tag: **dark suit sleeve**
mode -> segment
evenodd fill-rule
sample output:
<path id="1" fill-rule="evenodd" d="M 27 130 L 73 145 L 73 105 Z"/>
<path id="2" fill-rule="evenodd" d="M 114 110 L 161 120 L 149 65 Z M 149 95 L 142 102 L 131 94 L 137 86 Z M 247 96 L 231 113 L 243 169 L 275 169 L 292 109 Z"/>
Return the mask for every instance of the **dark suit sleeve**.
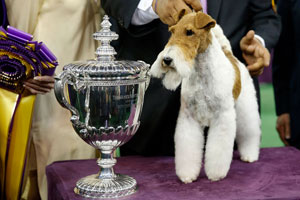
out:
<path id="1" fill-rule="evenodd" d="M 282 0 L 278 2 L 278 12 L 281 16 L 282 24 L 282 32 L 278 43 L 276 47 L 274 52 L 273 73 L 273 82 L 277 115 L 285 113 L 289 113 L 289 106 L 290 86 L 289 82 L 290 82 L 292 62 L 293 48 L 293 43 L 291 35 L 292 31 L 292 23 L 290 1 L 288 0 Z"/>
<path id="2" fill-rule="evenodd" d="M 272 7 L 271 0 L 251 0 L 250 3 L 250 14 L 252 15 L 251 19 L 252 19 L 249 29 L 253 29 L 256 33 L 256 34 L 260 36 L 265 40 L 266 48 L 270 49 L 274 48 L 279 38 L 281 27 L 280 19 L 278 15 L 273 11 Z"/>
<path id="3" fill-rule="evenodd" d="M 117 20 L 118 24 L 127 29 L 130 25 L 132 17 L 138 5 L 140 0 L 101 0 L 101 4 L 106 13 L 107 14 Z"/>
<path id="4" fill-rule="evenodd" d="M 109 16 L 115 18 L 110 21 L 116 20 L 117 25 L 119 26 L 118 29 L 123 30 L 125 30 L 130 36 L 131 37 L 136 38 L 140 38 L 148 35 L 154 32 L 158 28 L 158 24 L 161 23 L 159 19 L 156 19 L 149 23 L 144 25 L 136 26 L 132 24 L 131 25 L 131 20 L 134 13 L 138 5 L 140 0 L 101 0 L 102 6 L 105 11 Z"/>

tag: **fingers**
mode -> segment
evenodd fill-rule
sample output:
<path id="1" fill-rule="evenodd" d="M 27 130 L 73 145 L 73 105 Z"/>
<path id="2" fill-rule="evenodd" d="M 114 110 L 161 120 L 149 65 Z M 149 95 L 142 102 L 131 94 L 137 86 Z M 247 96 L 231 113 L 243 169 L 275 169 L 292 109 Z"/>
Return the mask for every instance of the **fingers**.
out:
<path id="1" fill-rule="evenodd" d="M 38 76 L 34 77 L 34 80 L 42 82 L 53 83 L 55 82 L 55 80 L 53 76 Z"/>
<path id="2" fill-rule="evenodd" d="M 253 42 L 251 41 L 255 39 L 254 38 L 255 33 L 254 30 L 250 30 L 250 32 L 249 30 L 245 37 L 245 43 L 251 44 L 249 43 Z"/>
<path id="3" fill-rule="evenodd" d="M 174 9 L 175 9 L 174 13 L 173 18 L 175 21 L 175 23 L 173 24 L 175 24 L 185 15 L 193 11 L 183 2 L 181 0 L 179 3 L 175 5 Z"/>
<path id="4" fill-rule="evenodd" d="M 290 139 L 290 117 L 288 113 L 285 113 L 278 116 L 276 124 L 276 128 L 279 134 L 280 138 L 284 144 L 288 146 L 289 144 L 290 143 L 286 140 Z"/>
<path id="5" fill-rule="evenodd" d="M 173 17 L 169 16 L 170 17 L 167 17 L 163 19 L 161 19 L 162 22 L 170 26 L 174 25 L 175 23 L 176 25 L 176 22 Z"/>
<path id="6" fill-rule="evenodd" d="M 34 85 L 34 84 L 27 83 L 23 85 L 25 89 L 29 90 L 31 92 L 29 93 L 36 94 L 44 94 L 51 91 L 49 90 L 51 89 L 45 89 L 45 88 Z"/>
<path id="7" fill-rule="evenodd" d="M 195 11 L 202 11 L 203 9 L 201 4 L 199 0 L 184 0 L 186 4 L 191 6 Z"/>
<path id="8" fill-rule="evenodd" d="M 291 126 L 287 125 L 285 127 L 285 137 L 284 135 L 285 139 L 290 139 L 291 135 L 290 134 L 290 127 Z"/>
<path id="9" fill-rule="evenodd" d="M 51 89 L 49 90 L 53 89 L 54 85 L 54 82 L 50 81 L 52 82 L 43 81 L 39 81 L 34 79 L 30 79 L 24 82 L 25 85 L 30 85 L 28 84 L 33 85 L 35 85 L 41 87 L 43 87 L 47 89 Z"/>
<path id="10" fill-rule="evenodd" d="M 152 7 L 160 18 L 161 21 L 166 24 L 170 26 L 176 24 L 181 17 L 180 17 L 182 13 L 185 14 L 192 12 L 192 8 L 193 9 L 197 11 L 203 8 L 198 0 L 155 0 L 157 1 L 153 1 Z"/>
<path id="11" fill-rule="evenodd" d="M 261 53 L 264 60 L 264 66 L 267 67 L 270 65 L 271 56 L 268 50 L 269 49 L 263 48 L 262 51 L 262 53 Z"/>
<path id="12" fill-rule="evenodd" d="M 262 74 L 264 69 L 264 60 L 262 58 L 258 58 L 260 59 L 257 59 L 255 63 L 251 65 L 248 65 L 247 68 L 248 69 L 251 76 L 258 76 Z"/>
<path id="13" fill-rule="evenodd" d="M 54 87 L 54 78 L 50 76 L 38 76 L 40 77 L 36 77 L 33 79 L 26 80 L 23 85 L 23 86 L 33 94 L 44 94 L 51 91 Z"/>
<path id="14" fill-rule="evenodd" d="M 250 45 L 255 43 L 254 37 L 255 33 L 253 30 L 251 30 L 241 39 L 240 43 L 240 47 L 242 51 L 247 51 L 247 50 L 249 46 Z"/>
<path id="15" fill-rule="evenodd" d="M 48 92 L 37 90 L 29 86 L 24 84 L 23 87 L 29 91 L 30 93 L 35 95 L 38 94 L 44 94 Z"/>
<path id="16" fill-rule="evenodd" d="M 25 82 L 24 83 L 24 87 L 31 88 L 41 92 L 50 92 L 51 90 L 54 86 L 54 84 L 52 83 L 42 83 L 44 84 L 40 83 L 34 83 L 27 81 Z"/>
<path id="17" fill-rule="evenodd" d="M 174 9 L 172 15 L 173 21 L 174 23 L 170 25 L 172 25 L 173 25 L 177 23 L 181 18 L 184 15 L 192 12 L 191 8 L 181 0 L 176 4 L 174 4 Z M 171 24 L 169 24 L 167 24 L 169 25 Z"/>
<path id="18" fill-rule="evenodd" d="M 247 67 L 249 71 L 252 76 L 257 76 L 262 74 L 263 72 L 264 67 L 268 67 L 270 63 L 270 59 L 271 57 L 269 52 L 266 48 L 262 46 L 260 42 L 253 40 L 253 43 L 249 45 L 242 45 L 244 49 L 243 50 L 243 57 L 248 65 Z M 246 37 L 250 34 L 248 34 L 244 37 Z"/>
<path id="19" fill-rule="evenodd" d="M 270 64 L 270 59 L 271 57 L 269 52 L 268 49 L 267 49 L 261 45 L 257 45 L 254 51 L 254 56 L 257 58 L 262 58 L 263 60 L 263 65 L 264 67 L 268 67 Z"/>
<path id="20" fill-rule="evenodd" d="M 279 134 L 279 136 L 282 142 L 287 146 L 290 144 L 286 141 L 285 135 L 284 128 L 283 126 L 278 126 L 280 127 L 276 127 L 277 130 Z"/>

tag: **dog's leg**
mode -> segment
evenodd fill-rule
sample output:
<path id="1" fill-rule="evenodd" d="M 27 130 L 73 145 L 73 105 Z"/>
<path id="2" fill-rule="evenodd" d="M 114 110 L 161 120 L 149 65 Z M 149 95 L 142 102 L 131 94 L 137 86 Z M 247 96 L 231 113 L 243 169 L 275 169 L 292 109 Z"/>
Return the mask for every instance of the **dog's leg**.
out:
<path id="1" fill-rule="evenodd" d="M 205 170 L 206 174 L 211 181 L 217 181 L 224 178 L 227 174 L 229 170 L 232 159 L 233 147 L 236 130 L 236 126 L 235 117 L 236 116 L 235 111 L 232 104 L 231 108 L 229 108 L 215 116 L 210 125 L 207 140 L 205 152 Z"/>
<path id="2" fill-rule="evenodd" d="M 188 110 L 183 108 L 183 102 L 182 104 L 177 122 L 175 134 L 175 161 L 176 173 L 180 180 L 185 183 L 189 183 L 197 179 L 200 172 L 201 168 L 203 149 L 203 145 L 204 141 L 202 128 L 199 123 L 193 119 L 190 115 Z"/>
<path id="3" fill-rule="evenodd" d="M 259 154 L 259 150 L 261 135 L 260 123 L 260 119 L 256 97 L 255 90 L 252 81 L 250 77 L 246 77 L 243 84 L 243 91 L 240 96 L 236 103 L 237 123 L 237 135 L 236 139 L 241 158 L 244 162 L 253 162 L 258 160 Z"/>

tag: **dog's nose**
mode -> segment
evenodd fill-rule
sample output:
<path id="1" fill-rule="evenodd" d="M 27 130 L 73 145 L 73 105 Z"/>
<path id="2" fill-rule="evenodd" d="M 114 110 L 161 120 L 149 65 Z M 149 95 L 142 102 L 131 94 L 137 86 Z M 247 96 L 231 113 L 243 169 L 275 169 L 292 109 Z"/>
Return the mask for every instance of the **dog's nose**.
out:
<path id="1" fill-rule="evenodd" d="M 166 65 L 170 65 L 172 63 L 173 59 L 169 57 L 165 57 L 164 56 L 163 61 Z"/>

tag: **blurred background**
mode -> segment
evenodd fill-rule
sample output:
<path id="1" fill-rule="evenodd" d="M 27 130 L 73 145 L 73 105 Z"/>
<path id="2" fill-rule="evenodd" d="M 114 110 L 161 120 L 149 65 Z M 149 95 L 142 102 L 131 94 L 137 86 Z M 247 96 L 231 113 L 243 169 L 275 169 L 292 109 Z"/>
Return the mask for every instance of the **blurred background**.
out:
<path id="1" fill-rule="evenodd" d="M 275 111 L 275 104 L 273 88 L 272 81 L 272 68 L 270 65 L 269 67 L 265 69 L 263 73 L 259 78 L 260 83 L 261 101 L 261 109 L 262 131 L 262 136 L 261 147 L 273 147 L 284 146 L 284 145 L 280 139 L 278 134 L 276 130 L 276 121 L 277 117 Z"/>

